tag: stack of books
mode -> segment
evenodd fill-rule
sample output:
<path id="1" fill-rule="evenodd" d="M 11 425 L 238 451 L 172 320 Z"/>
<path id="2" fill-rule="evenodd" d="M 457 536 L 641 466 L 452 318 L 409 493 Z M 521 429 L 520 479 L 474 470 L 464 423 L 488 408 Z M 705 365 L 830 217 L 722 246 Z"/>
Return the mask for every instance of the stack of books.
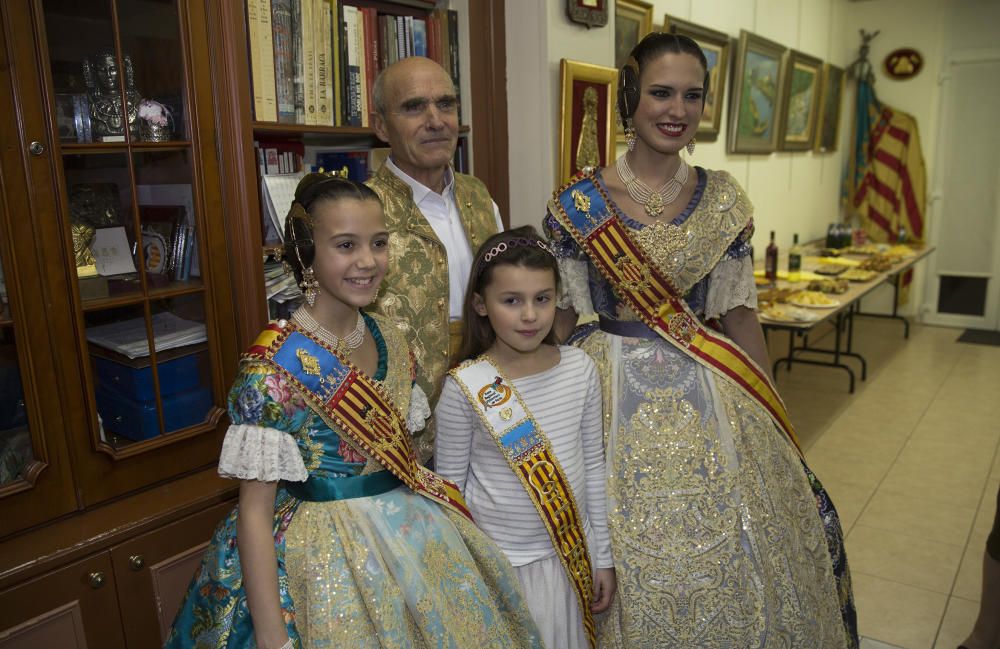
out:
<path id="1" fill-rule="evenodd" d="M 421 16 L 392 14 L 369 6 L 357 6 L 338 0 L 245 0 L 251 60 L 255 121 L 322 126 L 348 126 L 367 127 L 372 109 L 372 88 L 376 75 L 387 66 L 407 56 L 426 56 L 440 63 L 451 74 L 457 89 L 459 85 L 458 16 L 454 10 L 434 9 L 435 2 L 427 0 L 429 12 Z"/>

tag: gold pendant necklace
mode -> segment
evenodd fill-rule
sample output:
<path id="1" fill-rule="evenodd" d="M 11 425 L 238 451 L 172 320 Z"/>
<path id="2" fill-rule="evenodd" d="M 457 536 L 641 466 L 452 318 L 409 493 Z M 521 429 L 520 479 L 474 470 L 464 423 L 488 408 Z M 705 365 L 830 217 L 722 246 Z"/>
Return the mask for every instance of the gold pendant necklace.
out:
<path id="1" fill-rule="evenodd" d="M 659 189 L 654 190 L 635 176 L 628 163 L 626 153 L 619 157 L 616 162 L 616 170 L 632 200 L 639 204 L 643 205 L 646 212 L 651 218 L 657 218 L 663 211 L 665 206 L 675 201 L 680 194 L 688 178 L 690 167 L 684 160 L 679 158 L 679 165 L 673 176 L 666 181 Z"/>

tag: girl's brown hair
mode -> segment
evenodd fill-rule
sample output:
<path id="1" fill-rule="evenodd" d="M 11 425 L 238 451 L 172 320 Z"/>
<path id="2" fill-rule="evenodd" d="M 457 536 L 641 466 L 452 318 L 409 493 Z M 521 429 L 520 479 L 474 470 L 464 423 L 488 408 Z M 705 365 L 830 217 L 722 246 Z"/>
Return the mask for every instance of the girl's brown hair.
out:
<path id="1" fill-rule="evenodd" d="M 472 266 L 471 276 L 463 301 L 462 342 L 459 352 L 453 360 L 456 363 L 479 356 L 494 344 L 496 337 L 487 316 L 480 316 L 472 305 L 475 294 L 482 296 L 485 289 L 491 282 L 494 268 L 499 265 L 508 265 L 540 270 L 552 270 L 558 294 L 560 277 L 556 258 L 532 226 L 523 226 L 496 234 L 483 243 L 476 253 Z M 557 344 L 554 332 L 551 328 L 543 341 L 547 344 Z"/>

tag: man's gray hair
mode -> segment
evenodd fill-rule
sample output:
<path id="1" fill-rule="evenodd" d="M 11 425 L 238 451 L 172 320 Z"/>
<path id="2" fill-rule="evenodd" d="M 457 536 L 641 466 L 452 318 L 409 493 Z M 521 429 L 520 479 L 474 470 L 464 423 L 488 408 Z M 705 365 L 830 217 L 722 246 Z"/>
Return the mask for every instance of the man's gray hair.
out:
<path id="1" fill-rule="evenodd" d="M 379 72 L 376 77 L 373 84 L 371 101 L 376 113 L 384 117 L 387 109 L 385 102 L 385 80 L 386 74 L 389 69 L 388 67 Z M 454 95 L 458 96 L 459 90 L 452 83 Z"/>

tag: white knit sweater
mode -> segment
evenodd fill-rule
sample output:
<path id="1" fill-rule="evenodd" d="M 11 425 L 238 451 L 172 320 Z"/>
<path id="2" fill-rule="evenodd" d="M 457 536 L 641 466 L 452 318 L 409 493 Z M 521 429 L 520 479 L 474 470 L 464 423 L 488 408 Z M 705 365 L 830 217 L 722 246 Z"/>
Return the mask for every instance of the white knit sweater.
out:
<path id="1" fill-rule="evenodd" d="M 495 540 L 514 566 L 521 566 L 552 555 L 554 551 L 550 537 L 523 486 L 510 468 L 494 440 L 453 378 L 449 376 L 445 382 L 436 410 L 435 471 L 459 485 L 478 526 Z M 554 367 L 541 373 L 516 379 L 513 383 L 541 429 L 548 438 L 572 488 L 579 509 L 585 520 L 585 531 L 594 568 L 613 567 L 607 523 L 601 392 L 597 370 L 591 359 L 579 348 L 560 346 L 561 361 Z"/>

